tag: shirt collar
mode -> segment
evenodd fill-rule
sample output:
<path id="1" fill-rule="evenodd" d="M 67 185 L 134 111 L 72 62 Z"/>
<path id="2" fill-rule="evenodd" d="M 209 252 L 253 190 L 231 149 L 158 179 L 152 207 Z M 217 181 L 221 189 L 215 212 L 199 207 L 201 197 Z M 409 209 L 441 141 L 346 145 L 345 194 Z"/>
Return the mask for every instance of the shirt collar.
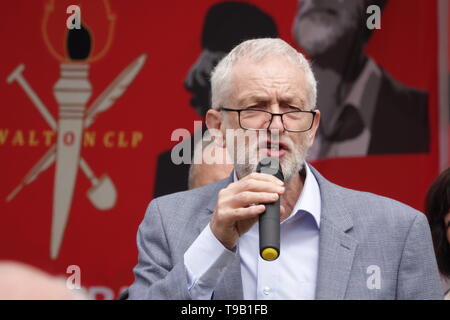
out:
<path id="1" fill-rule="evenodd" d="M 316 223 L 318 228 L 320 228 L 321 208 L 321 200 L 320 189 L 317 181 L 309 167 L 309 166 L 305 161 L 306 176 L 302 191 L 297 201 L 291 214 L 288 218 L 289 219 L 293 216 L 299 214 L 299 212 L 305 211 L 312 215 Z"/>
<path id="2" fill-rule="evenodd" d="M 303 212 L 307 212 L 312 215 L 316 223 L 318 228 L 320 228 L 321 208 L 321 200 L 320 189 L 317 181 L 308 164 L 305 161 L 305 166 L 306 176 L 302 191 L 289 217 L 284 221 L 287 221 L 291 219 L 295 216 Z M 238 181 L 235 169 L 233 172 L 233 180 L 234 182 Z"/>

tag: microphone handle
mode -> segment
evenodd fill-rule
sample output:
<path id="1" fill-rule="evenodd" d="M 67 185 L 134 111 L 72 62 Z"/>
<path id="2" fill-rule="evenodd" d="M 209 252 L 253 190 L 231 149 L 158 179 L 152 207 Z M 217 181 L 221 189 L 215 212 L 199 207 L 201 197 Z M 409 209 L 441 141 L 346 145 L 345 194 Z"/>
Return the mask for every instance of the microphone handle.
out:
<path id="1" fill-rule="evenodd" d="M 279 255 L 280 251 L 280 198 L 275 203 L 269 203 L 265 205 L 266 209 L 264 213 L 259 216 L 259 228 L 260 254 L 263 259 L 270 261 L 277 259 Z"/>
<path id="2" fill-rule="evenodd" d="M 259 235 L 260 255 L 264 260 L 271 261 L 277 259 L 280 253 L 280 197 L 276 202 L 265 204 L 265 211 L 259 217 Z M 259 162 L 255 171 L 273 175 L 282 181 L 284 181 L 284 176 L 278 159 L 269 157 L 264 159 Z"/>

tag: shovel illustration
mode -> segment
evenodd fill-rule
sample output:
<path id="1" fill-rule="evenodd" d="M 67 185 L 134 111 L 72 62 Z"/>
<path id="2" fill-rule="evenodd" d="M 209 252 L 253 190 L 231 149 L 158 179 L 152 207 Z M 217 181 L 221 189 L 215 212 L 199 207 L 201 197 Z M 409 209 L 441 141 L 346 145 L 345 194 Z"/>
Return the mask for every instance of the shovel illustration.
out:
<path id="1" fill-rule="evenodd" d="M 87 196 L 91 202 L 93 206 L 100 210 L 107 210 L 111 209 L 115 205 L 117 198 L 117 192 L 115 186 L 110 177 L 106 173 L 99 178 L 98 179 L 82 157 L 80 161 L 80 166 L 86 176 L 90 181 L 92 185 L 87 192 Z"/>
<path id="2" fill-rule="evenodd" d="M 82 156 L 80 162 L 80 167 L 85 176 L 89 179 L 92 185 L 87 192 L 88 199 L 94 207 L 100 210 L 108 210 L 114 207 L 117 199 L 117 192 L 115 186 L 110 177 L 106 173 L 99 178 L 98 179 Z M 45 171 L 48 167 L 54 163 L 56 147 L 54 144 L 41 159 L 28 173 L 19 185 L 7 196 L 6 201 L 9 202 L 19 193 L 24 186 L 29 184 L 34 181 L 41 172 Z"/>

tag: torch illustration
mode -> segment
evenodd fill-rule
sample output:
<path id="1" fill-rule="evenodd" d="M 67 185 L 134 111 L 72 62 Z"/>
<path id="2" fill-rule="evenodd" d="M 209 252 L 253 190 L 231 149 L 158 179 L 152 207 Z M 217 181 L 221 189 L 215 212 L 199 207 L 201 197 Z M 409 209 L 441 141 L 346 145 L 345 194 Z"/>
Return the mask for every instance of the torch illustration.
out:
<path id="1" fill-rule="evenodd" d="M 42 101 L 27 82 L 23 74 L 25 68 L 24 64 L 19 64 L 6 79 L 8 83 L 17 82 L 50 127 L 57 132 L 57 141 L 28 172 L 22 180 L 10 193 L 6 198 L 9 203 L 25 186 L 35 181 L 39 174 L 47 170 L 56 161 L 56 167 L 54 181 L 50 255 L 53 260 L 58 257 L 64 234 L 70 213 L 74 189 L 76 185 L 78 167 L 92 184 L 86 195 L 94 207 L 100 210 L 107 210 L 113 208 L 117 199 L 117 191 L 111 179 L 106 173 L 98 178 L 81 154 L 83 131 L 94 123 L 97 116 L 111 108 L 117 99 L 121 97 L 140 71 L 145 63 L 147 56 L 143 54 L 134 59 L 86 109 L 86 105 L 90 99 L 92 90 L 89 78 L 89 62 L 99 58 L 105 53 L 105 48 L 93 58 L 91 54 L 91 35 L 83 25 L 82 28 L 68 31 L 66 53 L 66 58 L 56 54 L 54 48 L 49 47 L 52 54 L 60 60 L 60 76 L 53 88 L 53 93 L 58 104 L 58 116 L 56 120 Z M 46 9 L 45 26 L 48 20 L 47 15 L 53 11 L 54 2 L 50 1 Z M 114 20 L 113 16 L 109 15 L 112 26 Z M 110 44 L 110 40 L 107 40 L 106 49 Z M 44 34 L 47 45 L 48 40 Z M 108 39 L 112 38 L 110 33 Z"/>
<path id="2" fill-rule="evenodd" d="M 52 243 L 50 256 L 55 257 L 59 251 L 70 210 L 78 169 L 83 132 L 83 121 L 85 110 L 85 106 L 91 95 L 92 88 L 88 78 L 90 65 L 76 62 L 86 60 L 90 52 L 90 37 L 88 32 L 83 28 L 79 30 L 70 30 L 67 38 L 68 56 L 76 63 L 61 63 L 60 68 L 60 78 L 56 83 L 53 89 L 54 95 L 59 106 L 59 116 L 57 127 L 56 168 L 55 173 L 53 199 L 53 215 L 51 233 Z"/>

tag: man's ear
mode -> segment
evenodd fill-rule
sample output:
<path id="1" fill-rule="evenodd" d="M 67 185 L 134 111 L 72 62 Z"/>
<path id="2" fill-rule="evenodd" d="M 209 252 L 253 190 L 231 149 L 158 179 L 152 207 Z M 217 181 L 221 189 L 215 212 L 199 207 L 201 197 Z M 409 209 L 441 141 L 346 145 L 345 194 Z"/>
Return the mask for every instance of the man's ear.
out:
<path id="1" fill-rule="evenodd" d="M 211 137 L 214 137 L 215 142 L 225 149 L 226 145 L 226 144 L 224 136 L 222 132 L 222 127 L 223 117 L 221 112 L 217 110 L 211 109 L 207 112 L 205 119 L 205 122 L 208 129 L 210 133 Z"/>
<path id="2" fill-rule="evenodd" d="M 215 129 L 219 130 L 221 129 L 222 115 L 220 111 L 212 109 L 209 109 L 206 114 L 205 120 L 207 128 L 210 129 Z"/>
<path id="3" fill-rule="evenodd" d="M 311 147 L 314 141 L 315 136 L 317 132 L 320 123 L 320 119 L 321 115 L 319 110 L 315 110 L 316 114 L 315 112 L 314 120 L 313 124 L 311 128 L 307 133 L 308 133 L 308 137 L 309 145 L 308 147 Z"/>

